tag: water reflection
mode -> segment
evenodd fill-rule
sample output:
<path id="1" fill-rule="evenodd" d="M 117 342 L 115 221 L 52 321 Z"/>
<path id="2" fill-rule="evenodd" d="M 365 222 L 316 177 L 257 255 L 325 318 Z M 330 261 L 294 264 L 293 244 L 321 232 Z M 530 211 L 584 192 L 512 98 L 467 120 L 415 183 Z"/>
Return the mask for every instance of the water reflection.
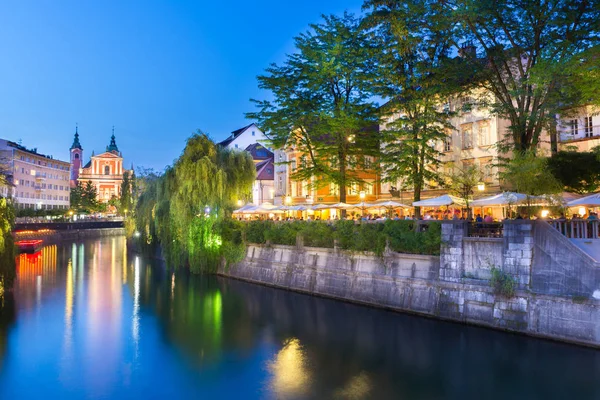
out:
<path id="1" fill-rule="evenodd" d="M 101 240 L 47 247 L 37 256 L 20 256 L 13 302 L 5 300 L 0 321 L 0 398 L 39 398 L 41 388 L 47 398 L 330 398 L 351 399 L 374 398 L 600 398 L 596 377 L 600 374 L 600 352 L 481 329 L 386 312 L 225 279 L 168 271 L 161 265 L 127 251 L 123 238 L 109 238 Z"/>

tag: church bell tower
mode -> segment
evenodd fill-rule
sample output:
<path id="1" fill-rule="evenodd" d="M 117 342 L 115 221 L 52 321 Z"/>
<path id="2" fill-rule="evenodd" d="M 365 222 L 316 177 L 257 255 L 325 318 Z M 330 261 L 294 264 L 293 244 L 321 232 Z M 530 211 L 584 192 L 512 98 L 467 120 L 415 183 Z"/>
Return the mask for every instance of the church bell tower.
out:
<path id="1" fill-rule="evenodd" d="M 83 152 L 79 139 L 78 128 L 76 124 L 76 130 L 73 143 L 70 149 L 71 174 L 70 181 L 71 188 L 77 185 L 77 181 L 79 176 L 79 172 L 82 166 Z"/>

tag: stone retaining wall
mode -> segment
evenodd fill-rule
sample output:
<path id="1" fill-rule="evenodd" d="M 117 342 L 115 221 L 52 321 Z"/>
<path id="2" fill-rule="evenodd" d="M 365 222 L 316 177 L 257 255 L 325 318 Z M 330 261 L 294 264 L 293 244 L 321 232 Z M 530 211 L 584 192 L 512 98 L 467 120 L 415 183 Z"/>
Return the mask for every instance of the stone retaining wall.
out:
<path id="1" fill-rule="evenodd" d="M 536 285 L 534 254 L 539 251 L 533 221 L 513 224 L 503 239 L 467 238 L 464 226 L 458 223 L 444 223 L 442 227 L 442 249 L 440 257 L 402 254 L 387 251 L 381 258 L 369 253 L 356 253 L 334 249 L 311 248 L 302 246 L 301 240 L 296 246 L 262 245 L 248 245 L 245 260 L 228 268 L 223 265 L 217 272 L 221 275 L 296 291 L 434 317 L 586 345 L 600 347 L 600 301 L 591 296 L 594 283 L 587 286 L 587 296 L 558 296 L 539 290 L 532 290 Z M 514 276 L 519 285 L 514 297 L 508 298 L 495 294 L 488 282 L 491 264 Z"/>
<path id="2" fill-rule="evenodd" d="M 14 234 L 15 240 L 43 239 L 47 243 L 54 243 L 62 241 L 74 241 L 89 238 L 96 238 L 110 236 L 120 236 L 125 235 L 125 228 L 106 228 L 104 229 L 90 229 L 62 230 L 39 232 L 35 232 L 23 234 Z"/>

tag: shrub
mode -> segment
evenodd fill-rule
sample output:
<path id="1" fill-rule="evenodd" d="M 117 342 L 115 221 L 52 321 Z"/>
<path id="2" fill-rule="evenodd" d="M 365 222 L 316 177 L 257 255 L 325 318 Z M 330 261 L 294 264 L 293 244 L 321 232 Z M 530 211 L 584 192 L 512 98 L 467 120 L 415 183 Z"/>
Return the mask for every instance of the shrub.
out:
<path id="1" fill-rule="evenodd" d="M 332 225 L 321 222 L 313 221 L 302 224 L 304 225 L 301 231 L 304 238 L 304 246 L 330 248 L 334 248 L 334 229 Z"/>
<path id="2" fill-rule="evenodd" d="M 381 257 L 385 250 L 386 242 L 389 242 L 391 250 L 403 253 L 439 255 L 441 240 L 441 225 L 437 223 L 428 223 L 428 229 L 422 232 L 416 232 L 414 221 L 387 221 L 383 223 L 355 223 L 354 221 L 342 220 L 334 224 L 318 221 L 303 221 L 275 223 L 270 221 L 253 221 L 241 224 L 244 226 L 235 229 L 244 229 L 246 234 L 246 241 L 250 243 L 263 244 L 268 240 L 273 244 L 288 245 L 295 245 L 298 233 L 303 236 L 305 246 L 332 248 L 336 239 L 340 249 L 355 251 L 370 251 Z M 224 237 L 233 242 L 237 242 L 224 233 Z"/>
<path id="3" fill-rule="evenodd" d="M 509 298 L 515 296 L 515 291 L 516 283 L 513 277 L 496 267 L 492 267 L 491 272 L 490 286 L 494 289 L 494 293 L 500 295 L 504 296 Z"/>
<path id="4" fill-rule="evenodd" d="M 252 221 L 244 225 L 245 227 L 246 241 L 250 243 L 261 244 L 265 244 L 267 239 L 265 236 L 265 232 L 269 230 L 274 224 L 273 222 L 269 221 Z"/>

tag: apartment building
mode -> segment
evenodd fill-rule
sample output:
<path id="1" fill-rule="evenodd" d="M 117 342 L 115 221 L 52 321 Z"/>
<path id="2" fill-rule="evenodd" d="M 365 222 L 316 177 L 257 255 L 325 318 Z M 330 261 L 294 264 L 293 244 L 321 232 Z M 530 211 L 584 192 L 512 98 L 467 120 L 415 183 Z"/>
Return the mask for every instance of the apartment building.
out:
<path id="1" fill-rule="evenodd" d="M 11 194 L 15 201 L 16 207 L 22 209 L 68 209 L 70 204 L 70 189 L 69 185 L 70 171 L 70 162 L 56 160 L 51 156 L 38 153 L 36 149 L 30 149 L 8 140 L 0 139 L 0 158 L 13 175 L 9 177 L 13 186 Z"/>
<path id="2" fill-rule="evenodd" d="M 559 150 L 565 150 L 569 148 L 574 148 L 580 151 L 588 151 L 597 146 L 600 146 L 600 108 L 592 106 L 585 106 L 572 111 L 572 112 L 559 118 L 558 134 L 557 137 Z"/>

